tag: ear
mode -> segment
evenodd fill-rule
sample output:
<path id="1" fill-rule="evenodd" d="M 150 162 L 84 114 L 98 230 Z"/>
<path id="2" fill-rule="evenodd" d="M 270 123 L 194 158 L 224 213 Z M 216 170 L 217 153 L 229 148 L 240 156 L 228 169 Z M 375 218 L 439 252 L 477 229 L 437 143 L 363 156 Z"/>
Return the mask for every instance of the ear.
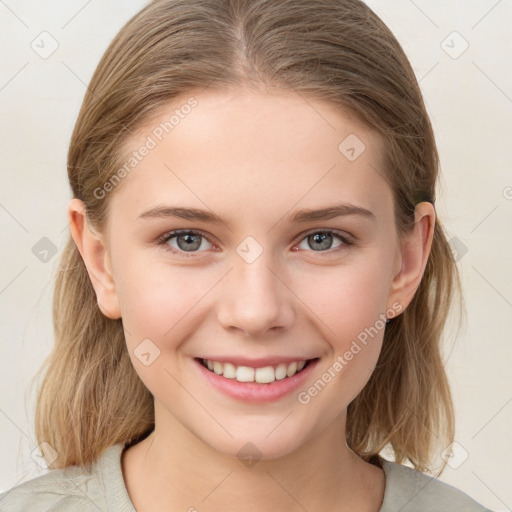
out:
<path id="1" fill-rule="evenodd" d="M 86 212 L 85 204 L 77 198 L 74 198 L 69 202 L 67 210 L 70 227 L 71 235 L 79 251 L 84 262 L 92 284 L 96 293 L 97 301 L 101 311 L 106 317 L 113 319 L 121 318 L 121 314 L 114 280 L 109 257 L 102 235 L 98 233 L 89 225 Z"/>
<path id="2" fill-rule="evenodd" d="M 402 242 L 398 256 L 399 266 L 400 270 L 393 278 L 388 299 L 388 309 L 392 304 L 399 303 L 402 307 L 401 313 L 407 308 L 418 288 L 422 278 L 428 259 L 430 252 L 434 234 L 436 214 L 433 205 L 428 202 L 421 202 L 416 205 L 415 212 L 415 223 L 413 228 L 410 232 L 406 234 Z"/>

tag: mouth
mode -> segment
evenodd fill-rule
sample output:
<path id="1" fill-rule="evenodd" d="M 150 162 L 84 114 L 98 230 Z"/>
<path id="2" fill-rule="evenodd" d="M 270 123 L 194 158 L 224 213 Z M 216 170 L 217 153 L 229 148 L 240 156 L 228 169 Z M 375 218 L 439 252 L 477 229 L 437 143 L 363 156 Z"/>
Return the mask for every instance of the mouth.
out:
<path id="1" fill-rule="evenodd" d="M 221 377 L 242 383 L 256 383 L 262 385 L 272 384 L 276 381 L 284 381 L 290 379 L 306 370 L 311 364 L 319 359 L 318 357 L 311 359 L 298 359 L 294 361 L 284 362 L 278 364 L 255 367 L 244 365 L 238 365 L 228 362 L 217 361 L 201 358 L 195 358 L 199 363 L 211 373 L 215 374 Z"/>
<path id="2" fill-rule="evenodd" d="M 245 403 L 258 404 L 263 404 L 277 401 L 289 397 L 300 388 L 306 386 L 312 375 L 316 366 L 321 361 L 319 357 L 311 359 L 305 359 L 294 361 L 289 358 L 285 360 L 272 360 L 276 365 L 259 366 L 264 361 L 252 362 L 257 367 L 243 366 L 235 366 L 234 362 L 242 362 L 249 364 L 247 359 L 235 361 L 229 363 L 199 358 L 193 358 L 194 365 L 198 371 L 198 383 L 203 383 L 223 396 Z M 286 376 L 284 376 L 284 369 L 281 365 L 286 368 Z"/>

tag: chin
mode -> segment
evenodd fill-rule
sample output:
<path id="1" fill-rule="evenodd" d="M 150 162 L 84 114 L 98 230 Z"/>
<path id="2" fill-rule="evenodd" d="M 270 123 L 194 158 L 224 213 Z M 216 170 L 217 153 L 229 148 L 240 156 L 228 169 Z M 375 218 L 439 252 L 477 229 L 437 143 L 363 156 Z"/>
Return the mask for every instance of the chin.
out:
<path id="1" fill-rule="evenodd" d="M 233 457 L 238 459 L 248 467 L 254 465 L 257 461 L 272 460 L 278 459 L 286 456 L 298 449 L 305 440 L 304 432 L 299 432 L 289 428 L 280 430 L 282 425 L 275 428 L 279 421 L 273 423 L 273 427 L 269 429 L 266 427 L 262 429 L 247 427 L 237 431 L 227 428 L 233 437 L 224 432 L 225 435 L 220 435 L 216 437 L 212 437 L 211 432 L 208 437 L 201 437 L 202 441 L 212 449 L 227 456 Z"/>

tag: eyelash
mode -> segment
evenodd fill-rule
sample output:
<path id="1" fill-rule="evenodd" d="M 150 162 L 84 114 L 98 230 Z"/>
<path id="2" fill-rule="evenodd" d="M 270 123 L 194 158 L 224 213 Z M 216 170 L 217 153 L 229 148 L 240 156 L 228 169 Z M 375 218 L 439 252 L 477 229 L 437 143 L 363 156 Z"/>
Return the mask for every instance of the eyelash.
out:
<path id="1" fill-rule="evenodd" d="M 169 246 L 167 242 L 178 236 L 188 234 L 201 236 L 211 243 L 212 243 L 209 239 L 203 232 L 191 229 L 192 230 L 177 230 L 165 233 L 156 240 L 157 245 L 163 246 L 164 250 L 167 250 L 174 254 L 186 257 L 196 257 L 197 252 L 204 252 L 202 251 L 191 251 L 187 253 L 187 251 L 177 250 Z M 326 234 L 333 235 L 339 238 L 343 245 L 333 249 L 329 249 L 325 251 L 312 251 L 310 252 L 326 253 L 330 254 L 335 251 L 342 248 L 343 246 L 348 247 L 354 245 L 349 239 L 336 230 L 324 229 L 326 230 L 313 230 L 302 235 L 302 237 L 299 242 L 312 235 L 320 233 L 321 234 Z"/>

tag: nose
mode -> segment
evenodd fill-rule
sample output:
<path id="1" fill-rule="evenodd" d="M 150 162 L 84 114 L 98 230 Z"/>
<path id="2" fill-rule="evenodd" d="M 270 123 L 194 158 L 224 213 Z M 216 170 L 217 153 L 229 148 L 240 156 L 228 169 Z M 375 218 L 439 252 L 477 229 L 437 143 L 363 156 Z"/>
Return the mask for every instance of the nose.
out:
<path id="1" fill-rule="evenodd" d="M 280 333 L 292 325 L 295 315 L 293 304 L 294 293 L 286 286 L 286 279 L 283 271 L 274 265 L 271 259 L 264 250 L 256 260 L 249 263 L 236 254 L 234 258 L 234 267 L 224 280 L 223 288 L 220 293 L 218 313 L 218 322 L 227 330 L 234 331 L 239 330 L 247 337 L 259 338 L 267 335 L 269 331 Z"/>

